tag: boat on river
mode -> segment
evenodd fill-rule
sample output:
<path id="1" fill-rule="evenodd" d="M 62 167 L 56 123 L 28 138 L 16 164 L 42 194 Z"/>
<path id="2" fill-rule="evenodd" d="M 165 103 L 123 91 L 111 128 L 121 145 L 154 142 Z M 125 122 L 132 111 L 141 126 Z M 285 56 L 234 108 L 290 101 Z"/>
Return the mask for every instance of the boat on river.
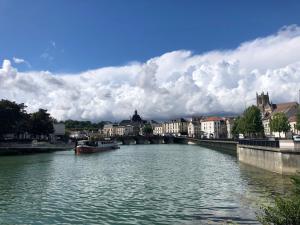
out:
<path id="1" fill-rule="evenodd" d="M 91 140 L 82 140 L 78 142 L 75 148 L 75 154 L 79 154 L 94 153 L 99 152 L 116 149 L 119 149 L 119 147 L 116 141 L 112 140 L 91 141 L 89 141 Z"/>

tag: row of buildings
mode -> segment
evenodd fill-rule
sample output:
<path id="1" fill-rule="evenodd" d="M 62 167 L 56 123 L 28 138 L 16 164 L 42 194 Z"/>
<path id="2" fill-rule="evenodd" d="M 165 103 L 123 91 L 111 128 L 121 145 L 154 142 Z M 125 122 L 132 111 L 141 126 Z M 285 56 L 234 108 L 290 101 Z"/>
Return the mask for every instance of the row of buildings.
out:
<path id="1" fill-rule="evenodd" d="M 128 120 L 124 120 L 119 123 L 108 123 L 97 133 L 104 137 L 126 136 L 137 135 L 146 135 L 145 130 L 145 126 L 151 127 L 151 134 L 155 135 L 164 136 L 172 135 L 173 136 L 187 136 L 193 138 L 233 138 L 232 129 L 235 118 L 233 117 L 204 117 L 204 116 L 189 118 L 182 118 L 174 119 L 159 123 L 152 120 L 147 121 L 142 119 L 135 110 L 133 116 Z M 265 137 L 283 137 L 290 136 L 294 134 L 300 134 L 300 133 L 296 128 L 296 115 L 300 105 L 296 102 L 292 102 L 277 104 L 270 103 L 269 94 L 260 93 L 260 95 L 256 94 L 256 106 L 260 109 L 262 116 L 262 121 L 264 128 Z M 286 133 L 271 132 L 270 127 L 270 122 L 274 113 L 283 112 L 288 118 L 291 128 L 290 132 Z M 76 133 L 77 137 L 87 135 L 82 130 L 81 133 Z"/>
<path id="2" fill-rule="evenodd" d="M 160 123 L 152 120 L 150 121 L 142 120 L 136 110 L 134 114 L 130 120 L 124 120 L 117 124 L 117 123 L 106 124 L 100 132 L 103 136 L 108 137 L 122 136 L 139 135 L 145 135 L 145 126 L 150 126 L 152 130 L 153 135 L 165 136 L 169 135 L 176 136 L 187 136 L 197 138 L 232 138 L 231 130 L 233 123 L 233 118 L 215 117 L 207 117 L 181 118 L 171 120 Z"/>
<path id="3" fill-rule="evenodd" d="M 231 130 L 234 121 L 233 118 L 217 117 L 195 117 L 197 118 L 184 119 L 182 118 L 168 121 L 158 124 L 154 124 L 153 134 L 158 135 L 165 135 L 170 134 L 175 136 L 186 135 L 193 138 L 232 138 Z"/>

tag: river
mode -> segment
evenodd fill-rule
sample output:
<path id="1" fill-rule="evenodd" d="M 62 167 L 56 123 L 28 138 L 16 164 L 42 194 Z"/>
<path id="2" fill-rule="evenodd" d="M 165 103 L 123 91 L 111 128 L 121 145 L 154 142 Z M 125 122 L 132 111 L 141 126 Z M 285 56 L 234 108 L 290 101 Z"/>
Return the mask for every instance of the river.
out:
<path id="1" fill-rule="evenodd" d="M 259 205 L 270 200 L 273 193 L 286 191 L 289 187 L 289 180 L 285 177 L 248 166 L 239 163 L 235 154 L 231 154 L 194 145 L 169 145 L 136 145 L 122 146 L 117 150 L 94 154 L 77 156 L 71 151 L 19 156 L 6 156 L 0 158 L 0 224 L 148 224 L 226 224 L 232 221 L 236 224 L 257 224 L 255 212 L 259 211 Z"/>

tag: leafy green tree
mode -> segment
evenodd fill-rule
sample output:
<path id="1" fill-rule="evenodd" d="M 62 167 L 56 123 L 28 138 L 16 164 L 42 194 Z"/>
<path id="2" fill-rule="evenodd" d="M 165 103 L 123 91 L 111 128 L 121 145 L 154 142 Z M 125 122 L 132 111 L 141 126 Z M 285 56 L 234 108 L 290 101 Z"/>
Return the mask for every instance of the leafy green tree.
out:
<path id="1" fill-rule="evenodd" d="M 264 225 L 296 225 L 300 224 L 300 175 L 291 177 L 294 185 L 293 191 L 290 195 L 284 196 L 277 196 L 273 205 L 263 205 L 261 208 L 261 212 L 258 213 L 257 217 L 260 222 Z"/>
<path id="2" fill-rule="evenodd" d="M 153 133 L 153 129 L 151 125 L 149 124 L 145 124 L 145 126 L 143 128 L 143 133 L 146 135 L 151 135 Z"/>
<path id="3" fill-rule="evenodd" d="M 102 129 L 104 125 L 107 122 L 102 121 L 97 123 L 93 123 L 90 121 L 83 121 L 71 120 L 67 120 L 63 123 L 65 123 L 66 129 L 71 130 L 91 130 Z"/>
<path id="4" fill-rule="evenodd" d="M 23 104 L 18 104 L 14 102 L 12 102 L 8 100 L 1 100 L 0 103 L 0 125 L 1 123 L 0 130 L 0 137 L 8 133 L 20 133 L 25 131 L 28 130 L 28 123 L 29 117 L 27 113 L 26 112 L 26 106 Z"/>
<path id="5" fill-rule="evenodd" d="M 32 134 L 39 135 L 48 135 L 54 132 L 53 123 L 53 119 L 51 118 L 49 113 L 47 113 L 47 110 L 41 109 L 38 110 L 40 111 L 31 114 L 30 121 L 30 131 Z"/>
<path id="6" fill-rule="evenodd" d="M 262 136 L 264 130 L 262 122 L 261 113 L 258 107 L 254 106 L 250 106 L 244 111 L 243 118 L 244 129 L 244 133 L 250 136 L 251 137 Z"/>
<path id="7" fill-rule="evenodd" d="M 234 121 L 232 129 L 232 133 L 234 136 L 238 136 L 240 134 L 245 134 L 245 125 L 243 117 L 237 117 Z"/>
<path id="8" fill-rule="evenodd" d="M 290 129 L 290 125 L 287 117 L 284 113 L 280 112 L 273 115 L 270 121 L 270 130 L 273 132 L 283 132 L 285 133 L 289 131 Z"/>

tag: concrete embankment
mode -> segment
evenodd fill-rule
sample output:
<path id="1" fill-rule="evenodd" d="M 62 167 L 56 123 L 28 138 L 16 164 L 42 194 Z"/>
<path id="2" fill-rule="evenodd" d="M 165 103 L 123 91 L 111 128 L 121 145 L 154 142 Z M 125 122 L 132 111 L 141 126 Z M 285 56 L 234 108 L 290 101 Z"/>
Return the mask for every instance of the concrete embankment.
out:
<path id="1" fill-rule="evenodd" d="M 196 144 L 205 147 L 216 149 L 229 150 L 236 151 L 238 142 L 230 140 L 224 140 L 206 139 L 202 139 L 186 138 L 182 138 L 178 137 L 174 139 L 175 144 L 176 143 L 187 144 Z"/>
<path id="2" fill-rule="evenodd" d="M 287 174 L 285 175 L 293 174 L 297 173 L 300 169 L 300 151 L 293 149 L 286 149 L 267 147 L 259 146 L 241 145 L 237 145 L 237 149 L 238 157 L 239 161 L 259 168 L 274 172 L 281 174 Z"/>

